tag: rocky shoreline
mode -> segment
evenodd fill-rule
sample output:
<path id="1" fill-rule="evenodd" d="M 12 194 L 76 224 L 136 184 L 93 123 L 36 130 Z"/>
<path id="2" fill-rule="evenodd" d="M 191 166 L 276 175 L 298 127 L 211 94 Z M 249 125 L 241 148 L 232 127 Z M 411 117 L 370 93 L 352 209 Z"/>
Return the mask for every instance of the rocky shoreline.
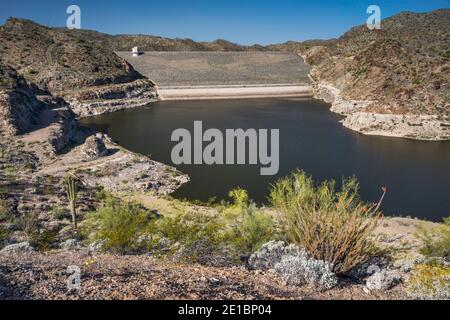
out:
<path id="1" fill-rule="evenodd" d="M 364 111 L 366 107 L 374 103 L 373 101 L 360 101 L 343 98 L 339 89 L 328 83 L 321 81 L 316 81 L 313 86 L 314 90 L 314 97 L 331 104 L 331 111 L 342 115 L 345 117 L 341 122 L 344 127 L 361 133 L 367 135 L 373 135 L 403 138 L 428 141 L 441 141 L 450 140 L 450 120 L 438 115 L 421 115 L 405 114 L 401 115 L 381 113 L 376 113 Z"/>
<path id="2" fill-rule="evenodd" d="M 147 79 L 140 79 L 132 82 L 115 84 L 106 86 L 94 87 L 87 88 L 73 92 L 65 93 L 64 96 L 69 103 L 72 109 L 79 117 L 83 117 L 104 114 L 126 109 L 144 106 L 158 100 L 158 93 L 154 83 Z"/>

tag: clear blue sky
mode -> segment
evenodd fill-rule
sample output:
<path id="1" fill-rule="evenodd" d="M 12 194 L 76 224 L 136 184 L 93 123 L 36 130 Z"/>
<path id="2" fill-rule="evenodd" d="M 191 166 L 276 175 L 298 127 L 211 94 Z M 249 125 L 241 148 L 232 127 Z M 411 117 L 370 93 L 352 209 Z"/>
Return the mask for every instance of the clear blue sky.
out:
<path id="1" fill-rule="evenodd" d="M 12 16 L 31 19 L 42 24 L 52 26 L 65 26 L 67 6 L 71 4 L 80 5 L 82 14 L 82 28 L 113 34 L 150 34 L 168 37 L 191 38 L 198 41 L 209 41 L 221 38 L 243 44 L 251 44 L 255 43 L 266 44 L 283 42 L 289 40 L 326 39 L 340 36 L 351 27 L 365 22 L 367 18 L 366 11 L 369 4 L 378 4 L 381 8 L 383 18 L 393 15 L 401 11 L 425 12 L 441 8 L 449 8 L 449 0 L 385 0 L 381 1 L 371 0 L 277 0 L 135 0 L 119 1 L 97 0 L 0 0 L 0 23 L 3 24 L 8 17 Z"/>

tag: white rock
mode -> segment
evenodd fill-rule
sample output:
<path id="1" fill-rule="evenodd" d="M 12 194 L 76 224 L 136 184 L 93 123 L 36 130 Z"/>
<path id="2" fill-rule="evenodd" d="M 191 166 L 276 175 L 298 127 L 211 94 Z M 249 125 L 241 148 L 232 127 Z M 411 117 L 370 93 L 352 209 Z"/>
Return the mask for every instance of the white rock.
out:
<path id="1" fill-rule="evenodd" d="M 15 243 L 17 244 L 12 244 L 8 245 L 1 250 L 0 253 L 3 254 L 14 254 L 22 252 L 29 252 L 34 251 L 34 249 L 29 242 L 30 241 L 24 241 L 26 242 Z"/>
<path id="2" fill-rule="evenodd" d="M 63 242 L 59 245 L 60 248 L 66 250 L 79 248 L 79 242 L 75 239 L 69 239 Z"/>

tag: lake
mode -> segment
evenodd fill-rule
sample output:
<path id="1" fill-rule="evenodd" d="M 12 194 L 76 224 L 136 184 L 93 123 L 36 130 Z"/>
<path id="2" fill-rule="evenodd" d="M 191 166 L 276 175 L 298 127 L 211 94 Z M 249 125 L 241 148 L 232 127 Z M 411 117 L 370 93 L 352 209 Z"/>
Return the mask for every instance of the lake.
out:
<path id="1" fill-rule="evenodd" d="M 81 119 L 82 124 L 95 130 L 106 133 L 114 140 L 127 149 L 144 154 L 151 155 L 152 159 L 171 165 L 171 151 L 176 142 L 171 142 L 172 131 L 179 128 L 185 128 L 192 132 L 194 120 L 203 120 L 203 129 L 216 128 L 223 132 L 227 129 L 280 129 L 280 170 L 276 176 L 260 176 L 260 165 L 185 165 L 175 166 L 181 171 L 190 175 L 191 181 L 175 192 L 173 197 L 205 201 L 214 196 L 218 200 L 227 198 L 228 191 L 236 187 L 247 189 L 252 199 L 259 203 L 265 203 L 270 184 L 298 167 L 313 175 L 315 180 L 332 179 L 339 181 L 344 177 L 356 175 L 360 181 L 362 198 L 366 201 L 376 202 L 381 195 L 381 186 L 387 186 L 388 193 L 382 206 L 383 211 L 388 215 L 419 217 L 437 221 L 450 214 L 450 142 L 426 142 L 403 139 L 362 135 L 344 128 L 339 121 L 342 117 L 329 111 L 329 105 L 319 100 L 307 99 L 250 99 L 244 100 L 188 101 L 161 101 L 145 107 Z"/>

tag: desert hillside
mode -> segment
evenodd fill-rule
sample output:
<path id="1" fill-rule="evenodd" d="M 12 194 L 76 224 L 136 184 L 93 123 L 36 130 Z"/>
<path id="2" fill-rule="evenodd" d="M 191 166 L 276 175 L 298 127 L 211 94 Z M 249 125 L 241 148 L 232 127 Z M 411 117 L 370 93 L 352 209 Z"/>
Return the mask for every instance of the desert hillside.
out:
<path id="1" fill-rule="evenodd" d="M 271 49 L 284 50 L 301 54 L 312 67 L 311 76 L 317 83 L 319 96 L 328 96 L 328 100 L 334 103 L 332 110 L 349 116 L 343 124 L 353 129 L 367 133 L 381 134 L 390 131 L 392 135 L 423 139 L 449 139 L 450 92 L 449 88 L 450 72 L 450 52 L 448 44 L 450 40 L 450 10 L 439 10 L 427 13 L 413 13 L 405 12 L 383 20 L 381 30 L 370 30 L 364 25 L 353 28 L 338 39 L 326 41 L 307 41 L 302 43 L 290 42 L 279 45 L 270 46 Z M 337 94 L 340 99 L 350 102 L 346 104 L 335 100 Z M 390 127 L 386 122 L 392 122 Z"/>
<path id="2" fill-rule="evenodd" d="M 0 57 L 2 64 L 12 67 L 29 82 L 35 83 L 40 90 L 62 97 L 70 103 L 73 110 L 80 115 L 97 114 L 113 109 L 146 104 L 152 101 L 155 95 L 153 84 L 137 72 L 124 60 L 119 57 L 107 47 L 90 39 L 78 31 L 45 27 L 28 20 L 10 18 L 0 29 Z"/>

